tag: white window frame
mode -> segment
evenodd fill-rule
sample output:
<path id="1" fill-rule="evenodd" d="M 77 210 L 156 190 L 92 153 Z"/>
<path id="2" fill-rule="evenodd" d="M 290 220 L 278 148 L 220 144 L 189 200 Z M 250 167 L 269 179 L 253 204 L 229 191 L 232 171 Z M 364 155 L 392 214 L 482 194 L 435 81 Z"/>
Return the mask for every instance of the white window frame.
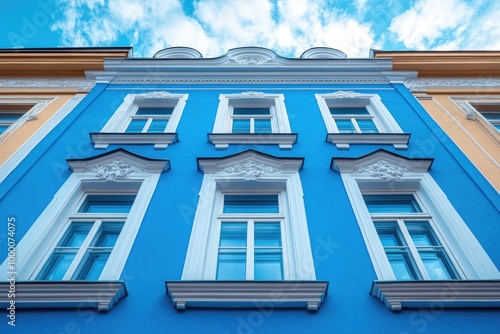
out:
<path id="1" fill-rule="evenodd" d="M 304 163 L 302 158 L 277 158 L 252 150 L 248 150 L 225 158 L 198 159 L 198 167 L 204 174 L 181 281 L 166 281 L 167 295 L 177 309 L 185 309 L 189 307 L 235 307 L 254 308 L 265 303 L 277 308 L 295 308 L 304 307 L 311 311 L 317 311 L 324 301 L 328 286 L 328 281 L 316 281 L 315 273 L 305 211 L 301 182 L 298 173 Z M 280 209 L 283 213 L 282 235 L 284 280 L 216 280 L 217 253 L 220 232 L 217 228 L 218 217 L 224 194 L 229 192 L 254 193 L 279 193 L 281 198 Z"/>
<path id="2" fill-rule="evenodd" d="M 240 154 L 221 159 L 199 159 L 198 164 L 205 174 L 199 195 L 199 200 L 196 212 L 182 276 L 182 280 L 215 280 L 217 261 L 218 238 L 221 232 L 217 228 L 218 217 L 224 193 L 231 192 L 258 193 L 268 192 L 273 193 L 280 193 L 283 215 L 283 227 L 285 231 L 282 237 L 285 245 L 283 249 L 284 273 L 284 280 L 316 280 L 315 275 L 302 191 L 298 170 L 302 164 L 302 159 L 290 159 L 284 160 L 264 155 L 252 150 L 248 150 Z"/>
<path id="3" fill-rule="evenodd" d="M 500 97 L 482 96 L 484 97 L 459 97 L 451 99 L 460 109 L 465 114 L 466 118 L 470 120 L 475 121 L 498 143 L 500 143 L 500 131 L 496 129 L 490 121 L 483 116 L 482 112 L 477 110 L 474 106 L 479 104 L 490 105 L 498 105 L 500 111 Z"/>
<path id="4" fill-rule="evenodd" d="M 143 158 L 120 149 L 87 160 L 68 160 L 69 167 L 74 171 L 56 194 L 51 202 L 34 223 L 16 247 L 16 255 L 17 281 L 36 281 L 36 276 L 45 263 L 44 259 L 51 254 L 54 247 L 69 225 L 69 218 L 86 193 L 137 193 L 135 200 L 125 222 L 112 254 L 98 280 L 118 280 L 121 274 L 141 224 L 150 200 L 153 194 L 161 172 L 169 168 L 169 162 L 165 160 L 155 160 Z M 5 274 L 9 272 L 7 258 L 0 267 L 1 272 Z"/>
<path id="5" fill-rule="evenodd" d="M 45 106 L 56 99 L 56 98 L 23 97 L 2 97 L 0 100 L 0 105 L 14 105 L 12 106 L 24 105 L 31 106 L 24 114 L 7 128 L 4 132 L 0 134 L 0 145 L 4 142 L 17 130 L 28 121 L 36 120 L 38 119 L 38 115 Z"/>
<path id="6" fill-rule="evenodd" d="M 118 108 L 99 133 L 91 133 L 91 138 L 95 148 L 103 149 L 107 148 L 109 144 L 154 144 L 154 148 L 159 149 L 163 149 L 167 148 L 169 144 L 175 143 L 178 139 L 176 130 L 184 109 L 188 98 L 188 94 L 174 94 L 163 91 L 155 91 L 141 94 L 127 94 L 123 102 Z M 125 133 L 125 132 L 130 121 L 140 107 L 161 107 L 163 106 L 174 107 L 173 111 L 169 118 L 167 125 L 163 133 Z"/>
<path id="7" fill-rule="evenodd" d="M 227 149 L 230 144 L 277 144 L 282 149 L 291 149 L 297 138 L 297 134 L 292 134 L 285 105 L 285 99 L 283 94 L 274 94 L 250 91 L 237 94 L 221 94 L 219 97 L 219 103 L 212 133 L 209 136 L 209 141 L 215 145 L 216 149 Z M 272 133 L 232 133 L 232 129 L 233 111 L 234 107 L 257 107 L 270 108 Z"/>
<path id="8" fill-rule="evenodd" d="M 434 232 L 441 237 L 442 245 L 448 250 L 448 254 L 456 270 L 463 280 L 477 280 L 500 279 L 500 273 L 473 234 L 454 208 L 438 185 L 427 171 L 432 163 L 432 159 L 407 159 L 382 150 L 357 159 L 333 159 L 333 168 L 341 173 L 342 178 L 376 273 L 379 280 L 396 280 L 393 272 L 362 196 L 364 192 L 390 193 L 405 192 L 414 192 L 432 218 Z"/>
<path id="9" fill-rule="evenodd" d="M 324 94 L 315 94 L 316 99 L 328 132 L 327 141 L 333 143 L 340 149 L 349 149 L 350 144 L 391 144 L 398 149 L 406 149 L 410 135 L 404 133 L 389 111 L 382 102 L 381 97 L 377 94 L 366 94 L 350 91 L 336 91 L 336 92 Z M 365 107 L 378 130 L 380 133 L 340 133 L 334 119 L 330 111 L 330 107 L 336 107 Z"/>

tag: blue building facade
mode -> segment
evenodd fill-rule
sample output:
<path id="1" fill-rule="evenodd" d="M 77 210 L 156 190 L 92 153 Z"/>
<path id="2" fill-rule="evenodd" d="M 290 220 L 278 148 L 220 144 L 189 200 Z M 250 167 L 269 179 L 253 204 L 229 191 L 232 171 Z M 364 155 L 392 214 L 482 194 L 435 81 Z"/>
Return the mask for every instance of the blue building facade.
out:
<path id="1" fill-rule="evenodd" d="M 86 73 L 98 83 L 72 112 L 61 121 L 4 180 L 0 187 L 0 211 L 5 222 L 1 237 L 2 307 L 7 310 L 1 328 L 20 333 L 300 333 L 304 332 L 429 333 L 492 333 L 500 327 L 500 249 L 500 196 L 437 125 L 401 82 L 417 75 L 413 72 L 392 71 L 391 59 L 349 59 L 336 49 L 312 48 L 296 59 L 284 58 L 265 48 L 234 48 L 221 57 L 207 59 L 191 48 L 166 48 L 150 59 L 107 59 L 104 71 Z"/>

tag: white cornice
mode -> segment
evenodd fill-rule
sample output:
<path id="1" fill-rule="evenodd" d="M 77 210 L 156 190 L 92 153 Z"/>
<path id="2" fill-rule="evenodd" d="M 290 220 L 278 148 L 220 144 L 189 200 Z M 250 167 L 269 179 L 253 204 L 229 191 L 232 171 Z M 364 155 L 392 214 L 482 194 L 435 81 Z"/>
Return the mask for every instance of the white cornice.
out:
<path id="1" fill-rule="evenodd" d="M 334 58 L 330 57 L 316 58 L 324 54 L 319 52 L 314 58 L 284 58 L 270 50 L 262 48 L 251 47 L 232 49 L 225 55 L 215 58 L 169 58 L 165 59 L 149 58 L 106 59 L 104 65 L 105 71 L 90 71 L 86 72 L 88 78 L 95 79 L 99 82 L 128 83 L 262 83 L 374 83 L 402 82 L 406 79 L 415 78 L 417 73 L 413 71 L 392 71 L 392 59 L 375 59 L 371 58 L 361 59 Z"/>
<path id="2" fill-rule="evenodd" d="M 81 92 L 89 92 L 96 83 L 94 79 L 90 79 L 85 79 L 0 79 L 0 88 L 74 88 Z"/>
<path id="3" fill-rule="evenodd" d="M 411 92 L 424 92 L 428 88 L 437 88 L 458 87 L 462 88 L 477 87 L 500 87 L 500 79 L 496 78 L 492 79 L 488 78 L 480 79 L 456 78 L 439 78 L 435 79 L 412 79 L 403 81 L 405 85 Z"/>

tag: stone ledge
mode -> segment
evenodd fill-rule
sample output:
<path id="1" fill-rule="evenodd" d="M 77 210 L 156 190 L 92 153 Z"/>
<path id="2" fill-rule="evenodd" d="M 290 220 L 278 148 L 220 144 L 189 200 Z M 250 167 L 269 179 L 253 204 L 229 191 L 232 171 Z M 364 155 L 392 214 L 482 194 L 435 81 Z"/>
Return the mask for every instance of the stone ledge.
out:
<path id="1" fill-rule="evenodd" d="M 389 144 L 393 145 L 397 149 L 407 149 L 407 147 L 411 134 L 405 133 L 328 133 L 326 141 L 334 144 L 340 149 L 349 149 L 349 144 Z"/>
<path id="2" fill-rule="evenodd" d="M 500 280 L 443 280 L 439 281 L 431 280 L 426 281 L 374 281 L 370 293 L 381 300 L 392 311 L 399 311 L 403 308 L 448 307 L 476 307 L 480 308 L 485 307 L 500 307 Z"/>
<path id="3" fill-rule="evenodd" d="M 182 310 L 191 307 L 232 308 L 257 308 L 261 307 L 286 308 L 306 308 L 310 311 L 317 311 L 324 300 L 328 287 L 328 281 L 217 281 L 166 281 L 166 286 L 167 294 L 176 308 Z"/>
<path id="4" fill-rule="evenodd" d="M 117 301 L 128 294 L 124 281 L 16 281 L 14 285 L 15 291 L 15 298 L 8 298 L 8 294 L 11 286 L 9 282 L 0 282 L 0 307 L 4 308 L 10 306 L 10 301 L 14 299 L 16 308 L 93 308 L 99 311 L 109 311 Z"/>
<path id="5" fill-rule="evenodd" d="M 253 133 L 249 134 L 231 133 L 208 133 L 208 141 L 215 145 L 216 149 L 227 149 L 229 144 L 239 144 L 268 145 L 272 144 L 279 145 L 280 149 L 287 150 L 292 149 L 292 145 L 296 143 L 297 141 L 298 134 L 294 133 Z"/>
<path id="6" fill-rule="evenodd" d="M 100 149 L 105 149 L 111 144 L 154 144 L 156 149 L 165 149 L 170 144 L 176 143 L 178 140 L 178 133 L 119 133 L 99 132 L 97 133 L 90 133 L 91 141 L 95 148 Z"/>

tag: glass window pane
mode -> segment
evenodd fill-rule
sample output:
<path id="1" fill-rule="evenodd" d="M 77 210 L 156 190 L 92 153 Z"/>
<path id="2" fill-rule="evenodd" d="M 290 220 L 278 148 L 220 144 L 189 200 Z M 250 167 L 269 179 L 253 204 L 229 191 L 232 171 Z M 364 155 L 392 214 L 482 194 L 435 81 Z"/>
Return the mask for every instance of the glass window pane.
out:
<path id="1" fill-rule="evenodd" d="M 8 129 L 10 125 L 0 125 L 0 134 L 1 134 Z"/>
<path id="2" fill-rule="evenodd" d="M 37 279 L 38 280 L 62 280 L 67 270 L 71 264 L 75 256 L 75 253 L 54 253 L 47 262 L 44 268 L 41 272 Z"/>
<path id="3" fill-rule="evenodd" d="M 87 236 L 92 226 L 93 222 L 83 223 L 84 222 L 78 223 L 72 223 L 68 230 L 66 231 L 65 235 L 61 240 L 58 245 L 58 247 L 80 247 L 83 242 Z"/>
<path id="4" fill-rule="evenodd" d="M 246 247 L 247 243 L 247 224 L 243 223 L 223 222 L 221 225 L 220 244 L 219 242 L 220 247 Z"/>
<path id="5" fill-rule="evenodd" d="M 255 280 L 283 280 L 283 270 L 281 249 L 277 250 L 256 249 L 255 252 L 254 277 Z"/>
<path id="6" fill-rule="evenodd" d="M 109 226 L 105 226 L 103 230 L 100 232 L 98 237 L 94 245 L 94 247 L 114 247 L 115 244 L 120 234 L 121 230 L 121 224 L 119 225 Z"/>
<path id="7" fill-rule="evenodd" d="M 171 115 L 173 111 L 174 107 L 161 107 L 153 108 L 145 107 L 141 107 L 137 109 L 136 115 L 149 115 L 153 116 L 158 115 Z"/>
<path id="8" fill-rule="evenodd" d="M 245 107 L 247 108 L 239 107 L 234 107 L 233 110 L 233 115 L 270 115 L 270 108 L 268 107 Z"/>
<path id="9" fill-rule="evenodd" d="M 254 133 L 272 133 L 271 120 L 269 119 L 254 119 Z"/>
<path id="10" fill-rule="evenodd" d="M 335 120 L 336 125 L 340 133 L 356 133 L 355 127 L 351 121 L 352 120 Z"/>
<path id="11" fill-rule="evenodd" d="M 135 198 L 135 195 L 88 195 L 78 212 L 83 213 L 128 213 L 130 210 Z"/>
<path id="12" fill-rule="evenodd" d="M 226 250 L 219 250 L 218 261 L 216 280 L 246 280 L 246 254 L 243 252 L 238 253 L 230 252 Z"/>
<path id="13" fill-rule="evenodd" d="M 413 195 L 363 195 L 367 208 L 370 213 L 410 213 L 423 212 L 420 208 Z"/>
<path id="14" fill-rule="evenodd" d="M 272 195 L 224 195 L 224 205 L 223 212 L 226 213 L 279 213 L 278 194 L 274 194 Z"/>
<path id="15" fill-rule="evenodd" d="M 387 256 L 392 269 L 397 280 L 415 280 L 417 277 L 415 272 L 411 264 L 410 259 L 407 253 L 396 252 L 392 253 L 393 252 L 387 252 Z"/>
<path id="16" fill-rule="evenodd" d="M 126 130 L 124 131 L 127 133 L 141 133 L 147 121 L 148 120 L 139 119 L 135 119 L 137 120 L 131 120 Z"/>
<path id="17" fill-rule="evenodd" d="M 254 243 L 255 247 L 281 247 L 281 231 L 279 222 L 271 222 L 273 223 L 265 222 L 256 222 L 254 225 Z"/>
<path id="18" fill-rule="evenodd" d="M 169 120 L 165 120 L 161 119 L 163 120 L 152 120 L 152 121 L 147 131 L 149 133 L 163 133 L 167 125 L 168 121 Z"/>
<path id="19" fill-rule="evenodd" d="M 430 278 L 430 279 L 441 280 L 456 279 L 455 275 L 448 260 L 445 255 L 442 251 L 435 251 L 433 252 L 423 251 L 419 252 L 420 256 Z"/>
<path id="20" fill-rule="evenodd" d="M 362 133 L 378 133 L 378 130 L 372 120 L 357 120 L 357 123 Z"/>
<path id="21" fill-rule="evenodd" d="M 77 278 L 79 280 L 98 280 L 99 277 L 109 257 L 110 252 L 96 252 L 90 251 L 83 263 L 83 265 Z"/>
<path id="22" fill-rule="evenodd" d="M 391 222 L 389 223 L 376 223 L 376 229 L 381 241 L 382 245 L 385 247 L 389 247 L 406 246 L 401 236 L 398 232 L 397 227 L 397 222 Z"/>
<path id="23" fill-rule="evenodd" d="M 489 121 L 499 121 L 500 123 L 500 112 L 482 112 L 481 114 Z M 500 109 L 500 106 L 499 107 Z"/>
<path id="24" fill-rule="evenodd" d="M 233 119 L 232 133 L 250 133 L 250 120 L 248 119 Z"/>
<path id="25" fill-rule="evenodd" d="M 353 115 L 369 115 L 369 114 L 368 110 L 364 107 L 329 107 L 330 111 L 332 115 L 336 116 Z"/>
<path id="26" fill-rule="evenodd" d="M 427 223 L 420 224 L 410 223 L 407 226 L 409 232 L 413 242 L 417 247 L 430 246 L 440 246 L 439 242 L 436 240 L 429 227 Z"/>

